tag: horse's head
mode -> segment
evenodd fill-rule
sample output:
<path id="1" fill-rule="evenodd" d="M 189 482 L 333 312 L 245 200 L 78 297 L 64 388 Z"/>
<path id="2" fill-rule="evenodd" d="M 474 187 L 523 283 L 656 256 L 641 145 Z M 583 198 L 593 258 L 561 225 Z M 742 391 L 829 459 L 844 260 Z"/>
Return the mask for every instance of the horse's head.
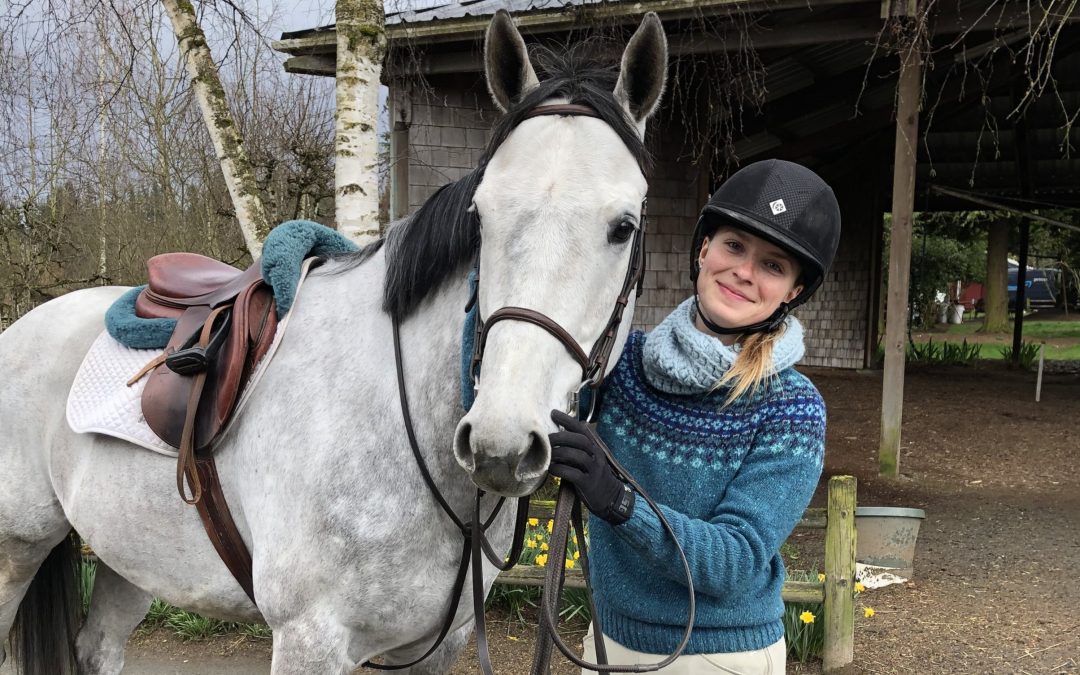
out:
<path id="1" fill-rule="evenodd" d="M 606 368 L 613 366 L 629 331 L 634 294 L 623 289 L 643 220 L 643 204 L 646 195 L 644 125 L 659 103 L 666 79 L 667 43 L 658 17 L 648 13 L 626 47 L 618 71 L 566 72 L 539 83 L 522 39 L 508 14 L 499 12 L 488 28 L 485 47 L 486 76 L 494 101 L 507 115 L 495 132 L 494 150 L 472 202 L 482 226 L 478 298 L 480 320 L 487 322 L 481 371 L 475 403 L 456 429 L 455 456 L 481 489 L 515 497 L 532 492 L 545 477 L 550 457 L 548 434 L 556 429 L 548 414 L 554 408 L 567 409 L 569 398 L 585 380 L 581 358 L 573 356 L 570 340 L 588 356 L 606 332 L 620 295 L 629 297 Z M 577 104 L 570 114 L 529 115 L 538 105 Z M 540 315 L 569 334 L 561 337 L 521 314 Z M 505 317 L 495 313 L 506 306 L 530 311 Z"/>

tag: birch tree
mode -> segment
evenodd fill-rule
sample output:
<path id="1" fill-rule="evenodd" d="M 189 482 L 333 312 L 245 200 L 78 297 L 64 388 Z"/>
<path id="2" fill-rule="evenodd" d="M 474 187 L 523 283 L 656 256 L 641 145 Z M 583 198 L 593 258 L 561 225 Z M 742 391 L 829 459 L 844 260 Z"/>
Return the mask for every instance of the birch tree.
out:
<path id="1" fill-rule="evenodd" d="M 254 259 L 261 255 L 262 243 L 271 228 L 259 195 L 255 179 L 240 136 L 227 103 L 224 90 L 203 31 L 198 24 L 194 7 L 189 0 L 162 0 L 175 32 L 183 59 L 193 84 L 193 90 L 219 159 L 224 176 L 247 247 Z"/>
<path id="2" fill-rule="evenodd" d="M 381 66 L 386 47 L 384 8 L 381 0 L 336 0 L 337 63 L 336 78 L 335 209 L 338 230 L 361 246 L 379 238 L 378 138 L 376 134 Z"/>

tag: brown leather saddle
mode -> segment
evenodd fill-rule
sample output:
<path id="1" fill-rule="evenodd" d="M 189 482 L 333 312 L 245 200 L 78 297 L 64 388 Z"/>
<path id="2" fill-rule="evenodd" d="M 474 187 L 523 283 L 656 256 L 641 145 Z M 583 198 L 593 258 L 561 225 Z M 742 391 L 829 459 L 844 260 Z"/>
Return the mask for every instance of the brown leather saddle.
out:
<path id="1" fill-rule="evenodd" d="M 149 284 L 136 299 L 136 315 L 141 318 L 174 318 L 177 325 L 165 349 L 164 360 L 150 375 L 142 396 L 142 411 L 149 426 L 164 442 L 183 450 L 184 428 L 198 374 L 205 373 L 194 414 L 191 444 L 195 451 L 206 452 L 223 430 L 254 367 L 269 349 L 277 328 L 277 320 L 272 289 L 262 278 L 258 261 L 243 272 L 224 263 L 192 253 L 170 253 L 153 257 L 148 262 Z"/>
<path id="2" fill-rule="evenodd" d="M 192 253 L 170 253 L 153 257 L 148 261 L 149 283 L 136 299 L 136 316 L 143 318 L 172 318 L 178 321 L 163 354 L 149 364 L 133 381 L 150 372 L 140 401 L 146 423 L 163 441 L 178 449 L 177 488 L 185 502 L 196 505 L 205 528 L 218 553 L 253 601 L 250 555 L 236 528 L 223 496 L 211 450 L 236 408 L 237 402 L 257 363 L 267 354 L 278 326 L 272 289 L 262 278 L 259 260 L 244 272 L 221 262 Z M 188 498 L 185 481 L 191 492 Z"/>

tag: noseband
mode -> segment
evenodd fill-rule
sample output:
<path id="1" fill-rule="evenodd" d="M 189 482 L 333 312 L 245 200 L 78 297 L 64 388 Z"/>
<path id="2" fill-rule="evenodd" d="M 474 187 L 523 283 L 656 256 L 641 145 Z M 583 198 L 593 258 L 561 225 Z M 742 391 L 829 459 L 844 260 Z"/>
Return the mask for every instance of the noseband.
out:
<path id="1" fill-rule="evenodd" d="M 479 314 L 479 285 L 480 257 L 478 248 L 475 265 L 475 293 L 469 302 L 470 306 L 477 302 L 477 316 L 473 355 L 469 371 L 474 389 L 478 389 L 480 370 L 489 330 L 498 322 L 508 320 L 523 321 L 540 327 L 557 339 L 574 358 L 582 370 L 581 383 L 571 395 L 571 411 L 579 414 L 580 391 L 587 387 L 595 390 L 603 381 L 631 290 L 636 287 L 636 295 L 641 296 L 644 267 L 644 238 L 646 223 L 647 200 L 643 199 L 637 228 L 634 235 L 630 261 L 621 289 L 604 330 L 587 355 L 576 339 L 556 321 L 536 310 L 514 306 L 504 306 L 491 313 L 485 321 Z M 601 117 L 592 107 L 575 104 L 553 104 L 537 107 L 524 116 L 523 120 L 546 115 Z M 591 419 L 597 398 L 594 394 L 586 419 Z"/>

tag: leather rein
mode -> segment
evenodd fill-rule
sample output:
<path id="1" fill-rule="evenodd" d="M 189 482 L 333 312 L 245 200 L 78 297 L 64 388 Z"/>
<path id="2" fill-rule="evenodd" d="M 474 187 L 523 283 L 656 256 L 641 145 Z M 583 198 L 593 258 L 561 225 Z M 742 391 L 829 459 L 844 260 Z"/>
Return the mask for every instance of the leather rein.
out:
<path id="1" fill-rule="evenodd" d="M 598 616 L 593 605 L 581 507 L 575 491 L 569 483 L 561 485 L 553 518 L 554 524 L 549 544 L 549 558 L 554 562 L 546 567 L 538 640 L 532 671 L 533 675 L 545 675 L 550 669 L 551 646 L 556 646 L 571 661 L 580 667 L 600 672 L 652 672 L 671 664 L 682 652 L 690 638 L 695 612 L 693 584 L 688 563 L 671 527 L 655 503 L 608 452 L 617 473 L 637 491 L 659 517 L 663 528 L 676 544 L 684 570 L 689 594 L 688 619 L 684 635 L 675 652 L 658 663 L 637 665 L 608 665 Z M 410 447 L 423 478 L 433 497 L 463 535 L 463 546 L 449 606 L 439 636 L 423 656 L 409 663 L 397 665 L 365 663 L 366 667 L 384 670 L 404 669 L 422 662 L 440 646 L 453 624 L 470 566 L 473 570 L 472 583 L 478 654 L 482 674 L 492 675 L 484 617 L 483 556 L 500 571 L 514 567 L 523 549 L 529 502 L 528 497 L 519 498 L 511 552 L 504 561 L 496 552 L 485 534 L 506 502 L 501 496 L 486 519 L 481 517 L 482 490 L 477 490 L 472 517 L 467 523 L 454 512 L 431 477 L 415 437 L 403 375 L 399 320 L 393 318 L 393 336 L 400 403 Z M 644 270 L 644 237 L 647 205 L 643 200 L 638 227 L 634 235 L 630 264 L 606 327 L 588 354 L 565 328 L 543 313 L 523 307 L 507 306 L 497 309 L 484 321 L 479 313 L 479 250 L 475 261 L 475 289 L 465 311 L 477 305 L 476 335 L 469 372 L 474 388 L 479 386 L 479 373 L 488 334 L 494 324 L 507 320 L 524 321 L 544 329 L 562 344 L 582 368 L 582 381 L 569 400 L 570 409 L 583 419 L 591 420 L 597 404 L 598 395 L 632 288 L 641 295 Z M 579 657 L 557 634 L 558 606 L 565 577 L 564 560 L 573 520 L 594 628 L 594 635 L 598 664 L 590 664 Z M 575 104 L 540 105 L 524 116 L 522 120 L 547 115 L 601 117 L 592 107 Z M 589 409 L 582 417 L 580 392 L 587 387 L 592 388 Z"/>

